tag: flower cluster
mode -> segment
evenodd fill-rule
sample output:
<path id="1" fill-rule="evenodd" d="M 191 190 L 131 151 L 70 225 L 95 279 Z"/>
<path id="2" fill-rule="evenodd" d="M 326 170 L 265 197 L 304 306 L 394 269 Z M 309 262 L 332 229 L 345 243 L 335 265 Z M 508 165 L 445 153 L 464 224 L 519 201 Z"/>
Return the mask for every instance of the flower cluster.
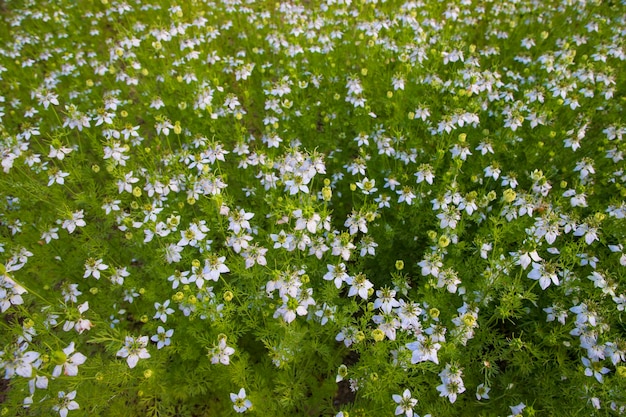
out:
<path id="1" fill-rule="evenodd" d="M 626 348 L 622 317 L 625 310 L 626 126 L 623 120 L 626 64 L 624 1 L 573 0 L 447 1 L 323 0 L 312 2 L 102 0 L 86 8 L 69 1 L 26 1 L 0 5 L 0 313 L 5 330 L 0 336 L 0 369 L 11 388 L 3 393 L 3 414 L 71 415 L 95 410 L 104 415 L 202 415 L 253 412 L 261 416 L 374 414 L 395 407 L 395 415 L 508 414 L 552 413 L 601 415 L 626 413 Z"/>

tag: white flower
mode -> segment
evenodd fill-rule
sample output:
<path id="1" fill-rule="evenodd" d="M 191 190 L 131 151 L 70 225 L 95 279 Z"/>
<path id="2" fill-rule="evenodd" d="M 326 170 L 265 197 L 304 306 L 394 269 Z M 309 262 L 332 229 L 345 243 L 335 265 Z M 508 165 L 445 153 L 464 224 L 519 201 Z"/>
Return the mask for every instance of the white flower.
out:
<path id="1" fill-rule="evenodd" d="M 514 417 L 521 416 L 524 408 L 526 407 L 526 406 L 523 402 L 515 406 L 510 406 L 509 408 L 511 409 L 512 415 L 508 416 L 510 417 Z"/>
<path id="2" fill-rule="evenodd" d="M 250 212 L 250 213 L 245 212 L 242 208 L 238 211 L 232 211 L 230 217 L 228 218 L 229 222 L 228 230 L 232 230 L 235 234 L 239 234 L 241 231 L 245 231 L 250 230 L 251 227 L 249 221 L 255 214 Z"/>
<path id="3" fill-rule="evenodd" d="M 530 265 L 532 261 L 536 262 L 540 262 L 542 259 L 538 254 L 536 250 L 534 250 L 530 252 L 523 252 L 519 253 L 519 259 L 516 263 L 516 264 L 521 265 L 523 269 L 525 269 Z M 515 253 L 511 253 L 512 255 Z"/>
<path id="4" fill-rule="evenodd" d="M 79 312 L 78 319 L 75 321 L 67 320 L 63 326 L 63 330 L 67 332 L 74 328 L 80 335 L 84 330 L 89 330 L 93 325 L 90 320 L 84 318 L 83 313 L 89 310 L 89 305 L 87 301 L 77 306 L 78 314 Z"/>
<path id="5" fill-rule="evenodd" d="M 270 234 L 270 238 L 274 243 L 273 249 L 282 248 L 286 249 L 290 251 L 294 250 L 296 246 L 295 244 L 293 235 L 289 234 L 290 235 L 286 234 L 284 230 L 282 230 L 277 234 Z"/>
<path id="6" fill-rule="evenodd" d="M 56 377 L 60 376 L 62 371 L 64 375 L 69 376 L 76 376 L 78 373 L 78 366 L 83 364 L 86 361 L 87 357 L 79 352 L 75 352 L 74 342 L 71 342 L 69 346 L 62 350 L 62 354 L 58 355 L 61 363 L 56 366 L 55 367 L 52 373 L 52 377 Z"/>
<path id="7" fill-rule="evenodd" d="M 273 317 L 275 318 L 282 316 L 284 321 L 287 323 L 291 323 L 298 316 L 305 316 L 308 312 L 308 305 L 315 305 L 315 300 L 311 297 L 312 289 L 306 289 L 301 291 L 300 292 L 297 298 L 289 296 L 285 297 L 284 303 L 276 310 Z"/>
<path id="8" fill-rule="evenodd" d="M 13 305 L 20 305 L 24 302 L 21 295 L 27 291 L 24 288 L 16 284 L 6 275 L 2 276 L 0 274 L 0 312 L 4 312 L 9 309 Z"/>
<path id="9" fill-rule="evenodd" d="M 587 245 L 591 245 L 594 241 L 599 240 L 597 228 L 593 227 L 589 227 L 588 225 L 583 223 L 577 227 L 573 234 L 575 236 L 579 237 L 584 235 L 584 239 Z"/>
<path id="10" fill-rule="evenodd" d="M 5 379 L 10 379 L 16 374 L 25 378 L 29 378 L 32 376 L 34 364 L 32 363 L 39 359 L 40 353 L 33 351 L 24 352 L 28 347 L 28 343 L 24 343 L 20 346 L 13 352 L 0 352 L 0 367 L 4 368 L 5 372 Z"/>
<path id="11" fill-rule="evenodd" d="M 230 361 L 230 356 L 235 353 L 235 349 L 231 347 L 226 345 L 226 337 L 220 337 L 219 342 L 217 346 L 210 350 L 211 358 L 211 363 L 214 364 L 220 363 L 224 365 L 229 365 Z"/>
<path id="12" fill-rule="evenodd" d="M 119 350 L 116 354 L 118 357 L 127 358 L 127 363 L 130 368 L 134 368 L 137 364 L 140 359 L 145 359 L 150 358 L 150 354 L 148 352 L 146 348 L 149 340 L 147 336 L 141 336 L 136 339 L 130 336 L 126 336 L 125 340 L 125 344 L 123 348 Z"/>
<path id="13" fill-rule="evenodd" d="M 250 268 L 256 264 L 263 266 L 267 265 L 267 261 L 265 255 L 269 249 L 257 246 L 255 243 L 246 250 L 242 252 L 242 256 L 244 257 L 245 261 L 245 267 Z"/>
<path id="14" fill-rule="evenodd" d="M 31 400 L 32 398 L 33 393 L 34 395 L 36 389 L 40 389 L 44 390 L 48 388 L 49 379 L 45 376 L 36 375 L 35 377 L 29 380 L 29 391 L 31 395 Z M 26 400 L 25 398 L 25 402 L 26 404 Z"/>
<path id="15" fill-rule="evenodd" d="M 58 160 L 62 160 L 68 155 L 72 152 L 73 149 L 68 147 L 62 146 L 58 146 L 60 147 L 56 148 L 51 145 L 50 146 L 50 151 L 48 157 L 51 158 L 57 158 Z"/>
<path id="16" fill-rule="evenodd" d="M 485 399 L 489 399 L 489 395 L 488 394 L 490 390 L 490 388 L 485 386 L 482 383 L 477 386 L 476 395 L 477 400 Z"/>
<path id="17" fill-rule="evenodd" d="M 154 304 L 156 311 L 154 318 L 158 320 L 160 319 L 164 324 L 167 320 L 167 316 L 175 312 L 172 308 L 168 308 L 169 304 L 170 304 L 170 300 L 168 299 L 162 304 L 157 302 Z"/>
<path id="18" fill-rule="evenodd" d="M 303 230 L 306 228 L 310 233 L 315 234 L 321 221 L 322 221 L 321 216 L 317 213 L 313 213 L 308 216 L 310 217 L 304 217 L 303 213 L 301 209 L 293 210 L 293 214 L 296 220 L 294 230 Z"/>
<path id="19" fill-rule="evenodd" d="M 79 409 L 79 404 L 74 400 L 76 396 L 76 391 L 73 391 L 67 394 L 61 390 L 58 394 L 58 404 L 54 405 L 53 408 L 54 411 L 58 411 L 61 417 L 66 417 L 69 410 L 75 410 Z"/>
<path id="20" fill-rule="evenodd" d="M 183 251 L 183 247 L 179 246 L 175 244 L 171 244 L 167 246 L 165 253 L 166 261 L 169 263 L 175 263 L 179 262 L 182 258 L 181 253 Z"/>
<path id="21" fill-rule="evenodd" d="M 121 268 L 116 268 L 114 274 L 110 277 L 109 277 L 111 281 L 112 282 L 119 285 L 123 285 L 124 281 L 124 279 L 130 275 L 130 274 L 125 266 Z"/>
<path id="22" fill-rule="evenodd" d="M 359 213 L 353 211 L 351 215 L 350 214 L 344 224 L 344 226 L 349 228 L 350 235 L 356 234 L 359 230 L 364 233 L 368 233 L 367 223 L 365 217 Z"/>
<path id="23" fill-rule="evenodd" d="M 444 370 L 439 373 L 442 382 L 443 383 L 436 388 L 440 392 L 440 396 L 448 397 L 450 403 L 454 403 L 457 399 L 457 395 L 463 393 L 465 390 L 464 384 L 462 378 L 462 374 L 461 369 L 453 365 L 447 364 Z"/>
<path id="24" fill-rule="evenodd" d="M 249 246 L 249 242 L 253 240 L 252 236 L 242 233 L 243 234 L 231 235 L 227 240 L 227 246 L 232 247 L 235 253 L 240 253 L 243 249 L 247 249 Z"/>
<path id="25" fill-rule="evenodd" d="M 129 193 L 132 193 L 133 189 L 133 184 L 138 183 L 139 179 L 133 176 L 133 171 L 129 171 L 131 172 L 125 174 L 124 176 L 124 180 L 118 180 L 117 182 L 119 194 L 125 191 Z"/>
<path id="26" fill-rule="evenodd" d="M 335 340 L 339 342 L 343 342 L 346 347 L 349 347 L 358 340 L 357 335 L 358 329 L 352 326 L 342 328 L 341 332 L 336 335 Z"/>
<path id="27" fill-rule="evenodd" d="M 205 264 L 203 270 L 203 275 L 209 279 L 213 281 L 218 281 L 221 274 L 230 272 L 230 270 L 224 263 L 226 258 L 225 256 L 219 257 L 212 255 L 205 260 Z"/>
<path id="28" fill-rule="evenodd" d="M 340 263 L 337 265 L 327 265 L 328 272 L 323 276 L 323 279 L 328 281 L 333 280 L 336 287 L 339 289 L 341 288 L 343 282 L 346 282 L 350 277 L 346 271 L 346 267 L 344 263 Z"/>
<path id="29" fill-rule="evenodd" d="M 241 388 L 238 394 L 230 393 L 230 398 L 233 403 L 233 407 L 235 411 L 239 413 L 243 413 L 252 407 L 252 403 L 246 398 L 246 393 L 244 388 Z"/>
<path id="30" fill-rule="evenodd" d="M 385 314 L 390 314 L 393 308 L 400 306 L 400 303 L 395 299 L 396 291 L 388 288 L 383 288 L 380 290 L 376 291 L 377 298 L 374 303 L 374 308 L 380 308 Z"/>
<path id="31" fill-rule="evenodd" d="M 582 361 L 585 368 L 584 372 L 586 376 L 594 376 L 599 383 L 603 383 L 603 375 L 608 373 L 611 371 L 607 368 L 602 366 L 601 362 L 597 360 L 591 360 L 586 357 L 582 357 Z"/>
<path id="32" fill-rule="evenodd" d="M 366 177 L 361 181 L 356 182 L 356 186 L 364 193 L 362 194 L 368 195 L 373 193 L 377 191 L 377 189 L 375 186 L 375 181 L 376 180 L 372 179 L 371 180 Z"/>
<path id="33" fill-rule="evenodd" d="M 416 197 L 416 196 L 411 188 L 411 187 L 406 186 L 401 189 L 403 190 L 398 190 L 397 193 L 399 195 L 398 202 L 400 203 L 404 202 L 408 205 L 412 205 L 413 201 Z"/>
<path id="34" fill-rule="evenodd" d="M 83 220 L 84 214 L 83 210 L 81 210 L 76 212 L 72 213 L 72 218 L 64 220 L 61 227 L 67 230 L 69 234 L 73 233 L 76 227 L 84 227 L 87 223 Z"/>
<path id="35" fill-rule="evenodd" d="M 100 271 L 108 269 L 108 265 L 104 264 L 102 259 L 96 260 L 90 257 L 85 264 L 85 272 L 83 278 L 88 278 L 86 277 L 92 276 L 97 279 L 100 279 Z"/>
<path id="36" fill-rule="evenodd" d="M 43 241 L 44 239 L 46 243 L 50 243 L 53 239 L 55 240 L 59 239 L 58 231 L 58 227 L 52 227 L 45 231 L 43 232 L 41 238 Z"/>
<path id="37" fill-rule="evenodd" d="M 335 306 L 331 306 L 324 303 L 320 310 L 315 311 L 315 316 L 321 319 L 321 325 L 325 325 L 330 319 L 330 321 L 334 321 L 334 314 L 336 313 L 337 307 Z"/>
<path id="38" fill-rule="evenodd" d="M 419 167 L 419 171 L 414 174 L 415 178 L 416 176 L 416 181 L 418 184 L 424 181 L 425 181 L 432 186 L 433 182 L 435 176 L 430 165 L 426 164 L 423 164 Z"/>
<path id="39" fill-rule="evenodd" d="M 532 262 L 533 269 L 528 273 L 528 278 L 535 280 L 539 280 L 539 284 L 544 291 L 551 283 L 553 283 L 558 286 L 560 284 L 559 279 L 553 267 L 548 264 Z"/>
<path id="40" fill-rule="evenodd" d="M 584 180 L 591 174 L 595 174 L 595 170 L 593 164 L 593 160 L 587 157 L 577 162 L 576 166 L 574 169 L 575 172 L 580 172 L 580 180 Z"/>
<path id="41" fill-rule="evenodd" d="M 392 395 L 393 399 L 398 405 L 395 411 L 395 415 L 400 415 L 404 413 L 407 417 L 413 417 L 413 407 L 417 404 L 418 400 L 411 397 L 411 393 L 410 393 L 409 389 L 405 389 L 405 390 L 401 396 L 397 394 Z"/>
<path id="42" fill-rule="evenodd" d="M 172 287 L 173 289 L 177 289 L 181 282 L 184 283 L 189 282 L 187 278 L 185 278 L 189 275 L 189 271 L 183 271 L 183 272 L 176 270 L 172 276 L 168 277 L 168 282 L 172 282 Z"/>
<path id="43" fill-rule="evenodd" d="M 71 174 L 58 170 L 50 170 L 49 179 L 47 186 L 51 186 L 55 183 L 62 185 L 64 184 L 64 179 L 70 175 Z"/>
<path id="44" fill-rule="evenodd" d="M 153 335 L 151 338 L 152 341 L 157 343 L 157 349 L 161 349 L 165 346 L 169 346 L 171 343 L 171 338 L 175 330 L 171 329 L 166 331 L 162 326 L 158 326 L 157 330 L 157 334 Z"/>
<path id="45" fill-rule="evenodd" d="M 417 341 L 406 344 L 406 347 L 412 352 L 411 363 L 415 364 L 426 361 L 431 361 L 436 364 L 439 364 L 437 355 L 438 351 L 441 347 L 440 343 L 433 342 L 430 337 L 426 337 L 419 335 Z"/>
<path id="46" fill-rule="evenodd" d="M 367 300 L 369 295 L 369 289 L 373 288 L 373 284 L 368 280 L 367 280 L 365 274 L 360 273 L 353 277 L 349 277 L 346 280 L 347 284 L 351 286 L 349 290 L 348 296 L 350 297 L 358 295 L 365 300 Z"/>

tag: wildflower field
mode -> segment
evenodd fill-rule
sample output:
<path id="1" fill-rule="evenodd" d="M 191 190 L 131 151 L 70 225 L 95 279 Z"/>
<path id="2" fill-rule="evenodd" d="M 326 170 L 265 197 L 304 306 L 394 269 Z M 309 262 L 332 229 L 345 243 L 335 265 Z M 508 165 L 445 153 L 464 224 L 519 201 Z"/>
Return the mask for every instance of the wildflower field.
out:
<path id="1" fill-rule="evenodd" d="M 626 410 L 626 0 L 414 0 L 317 0 L 288 2 L 243 0 L 3 0 L 0 11 L 0 416 L 118 416 L 185 417 L 250 415 L 259 417 L 472 416 L 620 416 Z"/>

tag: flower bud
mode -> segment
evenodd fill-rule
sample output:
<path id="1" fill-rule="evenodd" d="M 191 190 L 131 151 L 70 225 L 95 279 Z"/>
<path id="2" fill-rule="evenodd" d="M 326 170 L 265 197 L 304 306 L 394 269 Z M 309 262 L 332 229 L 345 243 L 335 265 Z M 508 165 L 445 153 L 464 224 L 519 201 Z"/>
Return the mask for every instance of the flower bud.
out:
<path id="1" fill-rule="evenodd" d="M 472 315 L 468 313 L 469 314 L 465 314 L 462 318 L 462 321 L 465 326 L 470 327 L 474 326 L 476 323 L 476 318 Z"/>
<path id="2" fill-rule="evenodd" d="M 61 365 L 67 362 L 67 355 L 62 351 L 54 351 L 50 356 L 50 360 L 53 364 L 57 365 Z"/>
<path id="3" fill-rule="evenodd" d="M 336 378 L 336 382 L 339 382 L 343 380 L 348 374 L 348 370 L 346 366 L 346 365 L 343 364 L 339 366 Z"/>
<path id="4" fill-rule="evenodd" d="M 404 261 L 402 260 L 396 260 L 395 265 L 396 270 L 400 271 L 404 269 Z"/>
<path id="5" fill-rule="evenodd" d="M 385 336 L 384 332 L 380 329 L 376 329 L 372 331 L 372 338 L 377 342 L 384 340 Z"/>
<path id="6" fill-rule="evenodd" d="M 322 190 L 322 197 L 324 201 L 330 201 L 332 197 L 332 191 L 330 187 L 328 186 L 324 186 Z"/>
<path id="7" fill-rule="evenodd" d="M 510 203 L 513 202 L 516 198 L 516 193 L 513 189 L 509 188 L 510 189 L 506 189 L 503 194 L 503 199 L 506 203 Z"/>

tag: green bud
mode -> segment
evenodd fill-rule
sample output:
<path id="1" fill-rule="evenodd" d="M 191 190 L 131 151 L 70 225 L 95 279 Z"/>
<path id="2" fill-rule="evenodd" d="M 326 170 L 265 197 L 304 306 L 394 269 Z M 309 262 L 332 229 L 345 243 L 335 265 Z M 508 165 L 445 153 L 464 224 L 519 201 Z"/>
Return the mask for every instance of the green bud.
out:
<path id="1" fill-rule="evenodd" d="M 53 364 L 57 365 L 61 365 L 67 362 L 67 355 L 62 351 L 55 351 L 50 355 L 50 359 Z"/>
<path id="2" fill-rule="evenodd" d="M 376 329 L 372 331 L 372 338 L 377 342 L 384 340 L 385 336 L 384 332 L 380 329 Z"/>

